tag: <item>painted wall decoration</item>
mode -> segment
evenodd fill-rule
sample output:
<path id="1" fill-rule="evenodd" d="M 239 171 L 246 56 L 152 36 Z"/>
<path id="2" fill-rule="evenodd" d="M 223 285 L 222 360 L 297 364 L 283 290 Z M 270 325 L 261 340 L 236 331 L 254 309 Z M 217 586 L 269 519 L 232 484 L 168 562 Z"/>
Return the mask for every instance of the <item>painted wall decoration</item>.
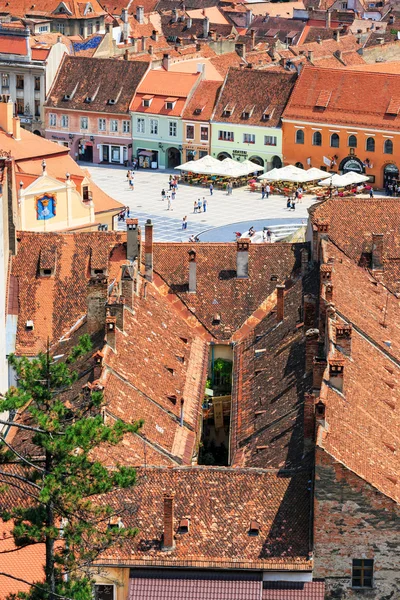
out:
<path id="1" fill-rule="evenodd" d="M 37 217 L 38 220 L 45 220 L 53 218 L 56 214 L 56 195 L 54 194 L 45 193 L 35 198 Z"/>

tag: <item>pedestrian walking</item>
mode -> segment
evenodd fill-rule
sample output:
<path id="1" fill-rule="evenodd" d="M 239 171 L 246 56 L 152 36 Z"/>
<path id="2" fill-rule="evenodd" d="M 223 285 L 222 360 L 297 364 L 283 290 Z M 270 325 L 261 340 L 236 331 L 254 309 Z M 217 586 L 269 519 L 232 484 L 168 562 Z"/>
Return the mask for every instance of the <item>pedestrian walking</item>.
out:
<path id="1" fill-rule="evenodd" d="M 265 187 L 265 195 L 268 200 L 271 190 L 271 189 L 268 183 Z"/>
<path id="2" fill-rule="evenodd" d="M 207 201 L 205 197 L 203 197 L 203 202 L 202 200 L 203 208 L 203 212 L 206 212 L 207 210 Z"/>
<path id="3" fill-rule="evenodd" d="M 176 194 L 175 189 L 172 189 L 171 196 L 172 201 L 174 201 L 176 196 Z"/>
<path id="4" fill-rule="evenodd" d="M 373 191 L 372 186 L 369 191 L 369 194 L 370 198 L 374 198 L 374 196 Z"/>
<path id="5" fill-rule="evenodd" d="M 214 188 L 213 183 L 210 183 L 209 189 L 211 197 L 213 194 L 213 192 Z"/>
<path id="6" fill-rule="evenodd" d="M 134 181 L 133 176 L 132 174 L 129 180 L 129 186 L 131 191 L 135 190 L 134 189 Z"/>
<path id="7" fill-rule="evenodd" d="M 187 216 L 184 216 L 182 219 L 182 230 L 188 229 L 187 228 Z"/>
<path id="8" fill-rule="evenodd" d="M 166 194 L 164 187 L 161 192 L 161 196 L 163 201 L 165 200 Z"/>
<path id="9" fill-rule="evenodd" d="M 197 208 L 198 204 L 196 200 L 194 202 L 194 208 L 193 212 L 196 213 L 197 213 Z"/>
<path id="10" fill-rule="evenodd" d="M 267 242 L 271 243 L 272 241 L 272 233 L 270 229 L 267 229 L 266 235 L 267 241 Z"/>
<path id="11" fill-rule="evenodd" d="M 172 205 L 171 198 L 169 194 L 168 193 L 167 200 L 167 208 L 168 212 L 169 210 L 173 210 Z"/>
<path id="12" fill-rule="evenodd" d="M 201 201 L 199 197 L 197 204 L 197 208 L 199 213 L 201 213 L 202 202 Z"/>
<path id="13" fill-rule="evenodd" d="M 289 196 L 287 199 L 287 209 L 289 209 L 290 211 L 291 207 L 291 200 Z"/>
<path id="14" fill-rule="evenodd" d="M 295 198 L 293 198 L 291 202 L 291 210 L 293 210 L 294 212 L 295 208 Z"/>
<path id="15" fill-rule="evenodd" d="M 140 159 L 135 158 L 135 164 L 134 168 L 137 170 L 139 170 L 139 165 L 140 167 L 139 160 Z"/>
<path id="16" fill-rule="evenodd" d="M 266 198 L 265 197 L 265 185 L 263 184 L 261 185 L 261 189 L 262 199 Z"/>
<path id="17" fill-rule="evenodd" d="M 227 194 L 230 195 L 232 194 L 232 184 L 229 180 L 227 187 Z"/>
<path id="18" fill-rule="evenodd" d="M 127 173 L 126 178 L 127 176 L 128 183 L 131 177 L 131 170 L 128 170 Z"/>
<path id="19" fill-rule="evenodd" d="M 173 182 L 173 178 L 171 174 L 169 177 L 169 190 L 172 190 Z"/>
<path id="20" fill-rule="evenodd" d="M 125 209 L 125 218 L 130 218 L 130 208 L 127 206 Z"/>

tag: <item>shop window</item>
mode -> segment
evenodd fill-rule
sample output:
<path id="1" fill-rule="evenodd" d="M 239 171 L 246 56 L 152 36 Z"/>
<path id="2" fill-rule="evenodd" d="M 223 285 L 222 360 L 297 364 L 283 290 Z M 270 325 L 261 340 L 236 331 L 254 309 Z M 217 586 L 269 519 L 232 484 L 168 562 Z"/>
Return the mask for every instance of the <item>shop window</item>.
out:
<path id="1" fill-rule="evenodd" d="M 304 144 L 304 131 L 302 130 L 297 130 L 295 140 L 296 144 Z"/>
<path id="2" fill-rule="evenodd" d="M 312 143 L 314 146 L 321 146 L 322 144 L 322 136 L 321 132 L 317 131 L 316 130 L 313 134 Z"/>
<path id="3" fill-rule="evenodd" d="M 330 146 L 335 148 L 339 148 L 340 139 L 338 134 L 336 133 L 334 133 L 331 135 Z"/>
<path id="4" fill-rule="evenodd" d="M 356 148 L 357 146 L 357 139 L 355 135 L 350 135 L 348 139 L 348 146 L 351 148 Z"/>
<path id="5" fill-rule="evenodd" d="M 388 139 L 384 141 L 384 153 L 387 154 L 393 154 L 393 144 L 392 140 Z"/>
<path id="6" fill-rule="evenodd" d="M 201 126 L 201 141 L 208 141 L 209 139 L 209 128 L 204 126 Z"/>
<path id="7" fill-rule="evenodd" d="M 366 141 L 366 151 L 370 152 L 374 152 L 375 150 L 375 140 L 373 137 L 369 137 Z"/>
<path id="8" fill-rule="evenodd" d="M 191 140 L 194 139 L 194 125 L 187 125 L 186 128 L 186 138 Z"/>
<path id="9" fill-rule="evenodd" d="M 374 563 L 373 559 L 353 559 L 352 564 L 352 587 L 363 588 L 373 588 L 373 567 Z"/>

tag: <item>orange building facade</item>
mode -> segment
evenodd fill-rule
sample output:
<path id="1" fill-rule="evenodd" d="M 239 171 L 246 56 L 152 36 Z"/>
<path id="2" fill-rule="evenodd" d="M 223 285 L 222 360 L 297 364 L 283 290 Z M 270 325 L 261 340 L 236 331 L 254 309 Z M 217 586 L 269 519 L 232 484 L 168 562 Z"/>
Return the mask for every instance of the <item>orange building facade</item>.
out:
<path id="1" fill-rule="evenodd" d="M 396 101 L 397 91 L 400 95 L 400 76 L 390 76 L 377 73 L 331 70 L 307 66 L 300 75 L 282 118 L 283 142 L 283 164 L 292 164 L 306 169 L 312 166 L 325 170 L 330 173 L 344 173 L 352 171 L 368 175 L 374 188 L 385 188 L 391 181 L 399 180 L 400 164 L 400 101 Z M 370 90 L 367 95 L 363 90 Z"/>

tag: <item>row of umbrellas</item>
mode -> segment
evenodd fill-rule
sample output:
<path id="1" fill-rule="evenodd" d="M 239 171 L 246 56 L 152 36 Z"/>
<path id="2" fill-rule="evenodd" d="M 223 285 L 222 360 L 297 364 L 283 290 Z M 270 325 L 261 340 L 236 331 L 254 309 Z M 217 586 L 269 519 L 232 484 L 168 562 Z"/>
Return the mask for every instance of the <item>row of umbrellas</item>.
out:
<path id="1" fill-rule="evenodd" d="M 230 177 L 234 178 L 243 176 L 263 170 L 259 165 L 249 160 L 241 162 L 228 158 L 221 161 L 209 155 L 207 155 L 196 161 L 190 161 L 180 165 L 175 168 L 184 171 L 189 171 L 198 174 L 222 176 Z"/>
<path id="2" fill-rule="evenodd" d="M 260 180 L 275 181 L 284 181 L 298 183 L 306 183 L 320 180 L 319 185 L 334 187 L 343 187 L 364 182 L 368 180 L 367 176 L 351 171 L 343 175 L 334 174 L 328 177 L 326 171 L 313 167 L 307 170 L 304 170 L 295 166 L 289 165 L 281 168 L 275 168 L 259 177 Z"/>

